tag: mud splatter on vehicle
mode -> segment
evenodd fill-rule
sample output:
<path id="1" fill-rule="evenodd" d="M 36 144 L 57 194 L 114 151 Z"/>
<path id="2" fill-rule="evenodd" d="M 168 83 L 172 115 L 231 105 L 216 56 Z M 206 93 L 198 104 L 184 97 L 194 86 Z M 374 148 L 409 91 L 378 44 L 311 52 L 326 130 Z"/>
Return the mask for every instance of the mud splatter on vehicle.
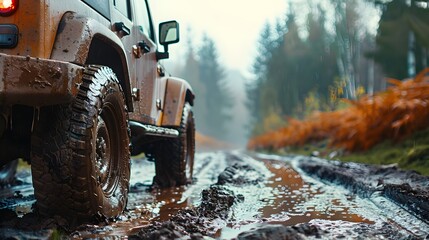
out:
<path id="1" fill-rule="evenodd" d="M 159 186 L 168 187 L 182 186 L 192 181 L 195 146 L 195 125 L 192 107 L 194 103 L 194 93 L 188 82 L 166 73 L 160 61 L 169 58 L 168 46 L 179 42 L 179 25 L 176 21 L 160 22 L 157 40 L 148 0 L 118 0 L 92 1 L 68 0 L 66 5 L 62 1 L 45 0 L 20 3 L 16 1 L 1 2 L 0 38 L 0 184 L 7 184 L 15 176 L 17 159 L 23 159 L 31 165 L 35 204 L 39 214 L 47 218 L 59 215 L 67 219 L 71 226 L 98 220 L 107 220 L 119 217 L 127 206 L 130 180 L 130 157 L 144 153 L 155 161 L 156 171 L 155 181 Z"/>

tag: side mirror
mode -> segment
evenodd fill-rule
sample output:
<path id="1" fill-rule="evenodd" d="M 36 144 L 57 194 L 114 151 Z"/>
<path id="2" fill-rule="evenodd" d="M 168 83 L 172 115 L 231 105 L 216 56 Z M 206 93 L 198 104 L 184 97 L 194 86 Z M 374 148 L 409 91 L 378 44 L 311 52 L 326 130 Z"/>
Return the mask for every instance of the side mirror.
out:
<path id="1" fill-rule="evenodd" d="M 180 39 L 179 34 L 179 25 L 177 21 L 167 21 L 169 22 L 164 22 L 159 24 L 159 42 L 164 48 L 164 52 L 157 52 L 157 60 L 170 58 L 169 57 L 168 48 L 169 43 L 170 44 L 178 43 Z"/>
<path id="2" fill-rule="evenodd" d="M 179 41 L 179 25 L 177 21 L 167 21 L 169 22 L 164 22 L 159 24 L 159 40 L 160 44 L 164 46 L 168 46 L 170 44 L 178 43 Z"/>

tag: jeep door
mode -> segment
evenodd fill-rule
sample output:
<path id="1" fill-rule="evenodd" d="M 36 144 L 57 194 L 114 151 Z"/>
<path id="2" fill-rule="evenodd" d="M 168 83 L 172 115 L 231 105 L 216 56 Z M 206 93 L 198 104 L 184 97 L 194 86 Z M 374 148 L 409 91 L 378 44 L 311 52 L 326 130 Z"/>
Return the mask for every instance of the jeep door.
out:
<path id="1" fill-rule="evenodd" d="M 159 92 L 160 84 L 158 80 L 157 67 L 157 60 L 156 56 L 157 46 L 155 42 L 155 34 L 153 25 L 151 21 L 150 11 L 146 0 L 134 0 L 132 1 L 134 21 L 135 24 L 133 28 L 134 33 L 137 38 L 134 48 L 136 61 L 136 87 L 139 91 L 140 99 L 138 105 L 140 115 L 132 118 L 146 123 L 157 124 L 161 106 L 161 100 Z"/>
<path id="2" fill-rule="evenodd" d="M 132 52 L 133 45 L 137 42 L 137 38 L 133 32 L 132 11 L 132 7 L 129 0 L 111 0 L 110 10 L 111 24 L 112 31 L 116 32 L 117 36 L 120 38 L 124 48 L 125 54 L 126 52 L 127 65 L 130 79 L 125 79 L 125 81 L 130 81 L 131 89 L 136 88 L 137 83 L 135 70 L 136 60 Z M 136 112 L 140 111 L 136 105 L 135 98 L 133 98 L 134 111 Z"/>

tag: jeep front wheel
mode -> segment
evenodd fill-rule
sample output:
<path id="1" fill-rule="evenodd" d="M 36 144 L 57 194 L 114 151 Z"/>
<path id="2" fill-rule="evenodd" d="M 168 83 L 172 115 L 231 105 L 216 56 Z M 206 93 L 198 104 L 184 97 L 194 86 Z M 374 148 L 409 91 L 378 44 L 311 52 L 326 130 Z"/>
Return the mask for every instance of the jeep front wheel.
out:
<path id="1" fill-rule="evenodd" d="M 36 127 L 32 141 L 32 166 L 33 182 L 39 213 L 46 215 L 60 214 L 67 219 L 79 222 L 90 219 L 96 216 L 107 218 L 113 218 L 121 214 L 126 205 L 129 186 L 130 171 L 129 132 L 128 119 L 123 92 L 115 75 L 110 68 L 97 66 L 89 66 L 84 71 L 83 80 L 76 98 L 71 105 L 63 106 L 56 106 L 41 110 L 39 123 Z"/>

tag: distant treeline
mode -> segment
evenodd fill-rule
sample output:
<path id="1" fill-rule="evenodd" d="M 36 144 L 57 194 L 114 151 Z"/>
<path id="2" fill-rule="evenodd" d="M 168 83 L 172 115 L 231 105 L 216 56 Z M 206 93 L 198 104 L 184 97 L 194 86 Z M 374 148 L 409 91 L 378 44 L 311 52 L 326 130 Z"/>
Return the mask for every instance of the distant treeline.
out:
<path id="1" fill-rule="evenodd" d="M 188 42 L 188 48 L 184 64 L 179 75 L 189 81 L 196 95 L 195 105 L 193 109 L 195 114 L 197 130 L 203 134 L 224 141 L 227 137 L 227 126 L 232 116 L 231 110 L 233 102 L 233 97 L 226 83 L 224 67 L 220 64 L 218 51 L 214 41 L 207 35 L 204 34 L 201 45 L 197 49 L 192 42 Z"/>

